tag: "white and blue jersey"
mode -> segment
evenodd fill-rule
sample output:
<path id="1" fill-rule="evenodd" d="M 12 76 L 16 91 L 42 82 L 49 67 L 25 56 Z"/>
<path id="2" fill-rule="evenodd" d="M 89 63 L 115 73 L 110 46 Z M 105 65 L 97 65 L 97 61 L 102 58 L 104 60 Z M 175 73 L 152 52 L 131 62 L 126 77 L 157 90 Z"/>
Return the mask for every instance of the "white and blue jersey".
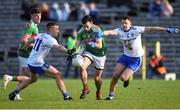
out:
<path id="1" fill-rule="evenodd" d="M 31 71 L 31 72 L 35 73 L 39 73 L 40 74 L 44 72 L 42 71 L 46 72 L 44 71 L 49 68 L 50 65 L 46 63 L 45 62 L 44 60 L 53 46 L 54 45 L 58 44 L 57 40 L 50 35 L 51 34 L 45 33 L 41 33 L 43 34 L 38 34 L 35 38 L 35 42 L 32 50 L 28 59 L 28 65 Z"/>
<path id="2" fill-rule="evenodd" d="M 128 68 L 132 69 L 135 72 L 140 67 L 141 63 L 141 57 L 144 53 L 144 51 L 142 47 L 142 43 L 141 34 L 145 31 L 145 27 L 136 26 L 132 26 L 128 31 L 125 31 L 121 28 L 114 29 L 115 32 L 118 33 L 118 36 L 121 41 L 122 41 L 124 48 L 124 50 L 123 55 L 120 56 L 117 62 L 123 64 Z"/>

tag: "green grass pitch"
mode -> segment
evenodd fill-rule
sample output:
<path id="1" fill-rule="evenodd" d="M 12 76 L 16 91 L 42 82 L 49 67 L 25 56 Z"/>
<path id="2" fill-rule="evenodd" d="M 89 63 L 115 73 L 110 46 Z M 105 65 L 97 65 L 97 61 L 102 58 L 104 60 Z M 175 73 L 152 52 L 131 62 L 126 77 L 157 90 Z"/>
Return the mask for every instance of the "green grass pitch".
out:
<path id="1" fill-rule="evenodd" d="M 73 98 L 75 100 L 69 101 L 64 101 L 61 95 L 56 87 L 54 79 L 40 79 L 39 81 L 22 91 L 21 94 L 24 100 L 20 101 L 8 101 L 8 95 L 15 87 L 17 83 L 13 82 L 9 84 L 6 91 L 0 89 L 0 109 L 39 109 L 37 108 L 46 109 L 122 109 L 176 109 L 180 109 L 180 80 L 173 81 L 155 80 L 148 80 L 144 81 L 140 80 L 132 80 L 128 88 L 123 88 L 120 80 L 115 94 L 114 100 L 110 101 L 103 100 L 97 101 L 95 97 L 95 86 L 93 80 L 89 80 L 89 84 L 91 87 L 91 91 L 85 100 L 79 99 L 82 87 L 80 79 L 76 80 L 72 79 L 65 79 L 66 86 L 69 93 Z M 103 82 L 102 90 L 103 98 L 107 97 L 110 80 L 106 78 Z M 2 83 L 2 80 L 0 80 L 0 83 Z"/>

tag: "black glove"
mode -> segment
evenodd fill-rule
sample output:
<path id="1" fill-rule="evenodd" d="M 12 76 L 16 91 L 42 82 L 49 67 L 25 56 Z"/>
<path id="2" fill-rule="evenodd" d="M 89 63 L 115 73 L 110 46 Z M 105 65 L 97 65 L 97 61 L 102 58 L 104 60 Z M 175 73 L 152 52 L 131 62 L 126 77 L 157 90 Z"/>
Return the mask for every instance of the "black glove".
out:
<path id="1" fill-rule="evenodd" d="M 66 57 L 66 61 L 67 63 L 72 61 L 73 55 L 68 54 L 67 59 Z"/>
<path id="2" fill-rule="evenodd" d="M 70 55 L 74 54 L 76 52 L 76 48 L 72 48 L 74 49 L 68 49 L 68 52 L 66 52 Z"/>

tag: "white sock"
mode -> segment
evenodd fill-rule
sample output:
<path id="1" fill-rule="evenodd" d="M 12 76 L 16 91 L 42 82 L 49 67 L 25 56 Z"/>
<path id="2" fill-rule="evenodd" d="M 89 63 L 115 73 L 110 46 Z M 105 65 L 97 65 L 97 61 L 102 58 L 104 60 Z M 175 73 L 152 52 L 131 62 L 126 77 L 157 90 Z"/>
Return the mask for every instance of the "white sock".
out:
<path id="1" fill-rule="evenodd" d="M 10 76 L 9 74 L 8 79 L 12 81 L 13 77 L 14 76 Z"/>

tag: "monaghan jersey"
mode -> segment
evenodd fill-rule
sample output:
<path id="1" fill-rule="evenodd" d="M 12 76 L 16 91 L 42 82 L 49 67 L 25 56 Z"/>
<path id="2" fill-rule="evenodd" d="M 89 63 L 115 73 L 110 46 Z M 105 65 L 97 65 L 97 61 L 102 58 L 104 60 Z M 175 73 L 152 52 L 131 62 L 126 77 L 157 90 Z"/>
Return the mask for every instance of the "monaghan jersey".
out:
<path id="1" fill-rule="evenodd" d="M 114 29 L 114 31 L 118 33 L 118 36 L 121 41 L 122 41 L 124 48 L 124 54 L 128 55 L 126 56 L 135 57 L 141 57 L 144 53 L 144 51 L 142 47 L 141 32 L 142 34 L 145 30 L 145 27 L 136 26 L 132 26 L 129 30 L 129 31 L 126 32 L 121 28 Z"/>
<path id="2" fill-rule="evenodd" d="M 94 55 L 97 56 L 101 56 L 99 57 L 107 55 L 106 54 L 106 44 L 103 37 L 99 38 L 98 40 L 100 39 L 102 42 L 102 48 L 99 49 L 99 48 L 89 46 L 87 43 L 90 42 L 96 42 L 97 39 L 94 37 L 93 38 L 93 33 L 96 32 L 102 32 L 100 28 L 98 26 L 94 25 L 92 27 L 92 31 L 90 32 L 86 32 L 83 27 L 82 27 L 78 33 L 77 38 L 78 41 L 82 41 L 85 45 L 86 43 L 85 51 L 89 52 Z"/>
<path id="3" fill-rule="evenodd" d="M 30 22 L 26 22 L 25 31 L 24 29 L 24 34 L 27 34 L 31 36 L 28 40 L 33 39 L 38 33 L 39 35 L 39 31 L 37 25 L 38 24 L 35 24 L 31 19 Z M 32 49 L 32 47 L 30 44 L 26 50 L 23 50 L 24 45 L 25 46 L 24 42 L 20 42 L 22 43 L 20 44 L 17 52 L 18 56 L 19 56 L 23 57 L 28 58 L 30 53 Z M 26 38 L 21 38 L 24 39 Z"/>
<path id="4" fill-rule="evenodd" d="M 35 38 L 35 43 L 28 59 L 28 64 L 32 66 L 41 66 L 45 63 L 44 61 L 45 57 L 46 57 L 53 46 L 54 45 L 58 44 L 57 40 L 50 35 L 51 34 L 45 33 L 41 33 L 43 34 L 38 34 Z"/>

